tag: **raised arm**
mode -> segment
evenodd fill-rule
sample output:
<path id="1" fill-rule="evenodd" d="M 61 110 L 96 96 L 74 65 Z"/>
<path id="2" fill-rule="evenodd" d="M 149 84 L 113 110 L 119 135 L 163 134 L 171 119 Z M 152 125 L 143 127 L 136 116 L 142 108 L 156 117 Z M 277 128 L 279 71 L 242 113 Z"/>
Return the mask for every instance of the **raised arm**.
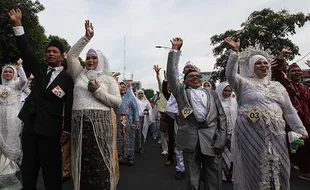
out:
<path id="1" fill-rule="evenodd" d="M 282 95 L 284 99 L 284 104 L 282 107 L 284 117 L 286 121 L 292 130 L 297 133 L 306 136 L 308 136 L 308 134 L 301 120 L 298 115 L 296 110 L 293 106 L 291 102 L 290 98 L 286 90 L 282 86 L 283 90 Z"/>
<path id="2" fill-rule="evenodd" d="M 158 65 L 154 65 L 153 68 L 156 74 L 156 77 L 158 85 L 159 92 L 162 93 L 162 83 L 160 75 L 160 71 L 161 69 Z"/>
<path id="3" fill-rule="evenodd" d="M 278 57 L 273 61 L 272 66 L 272 78 L 277 81 L 281 83 L 281 84 L 285 86 L 288 85 L 289 81 L 285 73 L 284 72 L 285 62 L 284 58 L 286 53 L 291 53 L 291 49 L 288 47 L 284 47 Z"/>
<path id="4" fill-rule="evenodd" d="M 85 22 L 85 35 L 78 40 L 72 47 L 68 53 L 67 56 L 67 61 L 69 70 L 71 75 L 72 75 L 73 79 L 76 79 L 79 75 L 83 69 L 83 68 L 80 63 L 79 58 L 80 55 L 83 50 L 88 43 L 94 35 L 94 33 L 92 23 L 90 23 L 87 19 Z"/>
<path id="5" fill-rule="evenodd" d="M 236 92 L 239 92 L 240 87 L 242 78 L 237 72 L 238 68 L 238 63 L 237 65 L 238 59 L 238 54 L 240 45 L 240 41 L 238 41 L 236 42 L 230 39 L 225 39 L 225 42 L 230 46 L 231 46 L 233 51 L 231 51 L 227 62 L 226 70 L 225 75 L 226 73 L 226 77 L 229 83 Z"/>
<path id="6" fill-rule="evenodd" d="M 171 89 L 171 90 L 175 97 L 176 96 L 177 96 L 177 89 L 180 85 L 184 85 L 180 83 L 179 84 L 178 68 L 179 60 L 181 53 L 181 51 L 180 51 L 183 44 L 183 40 L 180 38 L 177 37 L 170 40 L 172 45 L 172 51 L 169 52 L 167 64 L 167 80 Z"/>
<path id="7" fill-rule="evenodd" d="M 163 94 L 167 101 L 169 99 L 171 94 L 168 89 L 167 74 L 165 70 L 164 72 L 164 79 L 162 83 L 162 88 Z"/>
<path id="8" fill-rule="evenodd" d="M 19 59 L 17 62 L 16 66 L 17 72 L 19 76 L 19 80 L 17 81 L 16 86 L 18 90 L 22 90 L 26 84 L 27 82 L 27 77 L 24 70 L 22 65 L 23 61 L 22 59 Z"/>
<path id="9" fill-rule="evenodd" d="M 12 9 L 9 13 L 10 18 L 14 23 L 14 28 L 13 26 L 14 33 L 16 37 L 17 47 L 20 53 L 23 60 L 23 64 L 24 68 L 27 73 L 32 73 L 36 78 L 36 76 L 40 69 L 40 65 L 37 60 L 34 53 L 32 51 L 29 43 L 28 38 L 25 34 L 24 29 L 22 25 L 22 13 L 20 9 Z"/>

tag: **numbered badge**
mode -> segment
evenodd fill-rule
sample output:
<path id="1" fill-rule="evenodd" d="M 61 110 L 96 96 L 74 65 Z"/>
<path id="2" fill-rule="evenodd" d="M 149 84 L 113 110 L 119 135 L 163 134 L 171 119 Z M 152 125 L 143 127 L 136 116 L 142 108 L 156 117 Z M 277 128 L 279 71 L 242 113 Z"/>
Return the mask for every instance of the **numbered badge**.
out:
<path id="1" fill-rule="evenodd" d="M 57 97 L 62 98 L 65 94 L 65 92 L 61 89 L 59 85 L 55 87 L 52 91 Z"/>
<path id="2" fill-rule="evenodd" d="M 262 117 L 262 113 L 257 109 L 255 108 L 253 108 L 249 110 L 247 114 L 248 118 L 254 123 L 255 123 Z"/>
<path id="3" fill-rule="evenodd" d="M 182 110 L 182 115 L 183 113 L 184 118 L 187 118 L 192 112 L 193 114 L 193 111 L 189 104 L 187 104 Z"/>
<path id="4" fill-rule="evenodd" d="M 0 93 L 1 97 L 5 98 L 9 96 L 10 95 L 10 91 L 6 90 L 8 89 L 3 89 L 3 91 L 2 89 Z"/>

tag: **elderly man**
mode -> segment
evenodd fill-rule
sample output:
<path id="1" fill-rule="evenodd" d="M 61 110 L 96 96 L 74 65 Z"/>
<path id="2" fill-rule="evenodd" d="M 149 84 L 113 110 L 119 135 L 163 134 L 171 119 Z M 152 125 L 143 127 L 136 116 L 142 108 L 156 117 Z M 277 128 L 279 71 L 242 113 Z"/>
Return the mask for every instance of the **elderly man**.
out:
<path id="1" fill-rule="evenodd" d="M 173 94 L 176 98 L 180 113 L 176 119 L 179 128 L 177 133 L 176 142 L 178 149 L 183 150 L 186 177 L 188 190 L 198 190 L 200 185 L 200 172 L 202 168 L 204 187 L 205 190 L 218 190 L 222 189 L 222 162 L 222 153 L 225 146 L 227 135 L 227 131 L 226 117 L 218 96 L 213 90 L 201 88 L 202 84 L 201 76 L 198 69 L 194 67 L 186 72 L 184 76 L 184 82 L 180 84 L 176 70 L 178 67 L 180 52 L 183 42 L 181 38 L 175 38 L 171 40 L 172 46 L 172 51 L 169 53 L 167 66 L 168 82 L 171 88 Z"/>

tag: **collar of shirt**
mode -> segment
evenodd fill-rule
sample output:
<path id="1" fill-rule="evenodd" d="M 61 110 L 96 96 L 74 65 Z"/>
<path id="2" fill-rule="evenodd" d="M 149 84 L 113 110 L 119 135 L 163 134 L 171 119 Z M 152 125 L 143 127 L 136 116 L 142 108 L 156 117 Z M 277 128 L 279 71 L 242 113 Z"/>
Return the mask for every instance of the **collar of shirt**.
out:
<path id="1" fill-rule="evenodd" d="M 208 99 L 206 94 L 202 88 L 199 88 L 195 89 L 191 89 L 191 101 L 194 113 L 195 116 L 198 122 L 202 122 L 206 120 L 208 113 L 208 107 L 207 103 Z"/>
<path id="2" fill-rule="evenodd" d="M 49 66 L 47 70 L 47 74 L 51 69 L 55 69 L 54 73 L 55 71 L 58 72 L 59 72 L 63 70 L 63 66 L 57 67 L 51 67 Z"/>
<path id="3" fill-rule="evenodd" d="M 46 88 L 50 87 L 49 86 L 60 73 L 62 72 L 63 68 L 62 66 L 58 67 L 48 67 L 47 74 L 52 68 L 56 70 L 53 72 L 52 73 L 50 80 Z"/>

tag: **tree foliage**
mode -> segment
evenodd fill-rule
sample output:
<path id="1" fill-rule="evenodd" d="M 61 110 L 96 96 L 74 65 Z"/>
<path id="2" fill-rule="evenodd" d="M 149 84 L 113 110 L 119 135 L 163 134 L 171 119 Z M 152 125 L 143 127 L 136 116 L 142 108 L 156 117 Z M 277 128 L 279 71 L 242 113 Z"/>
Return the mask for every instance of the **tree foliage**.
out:
<path id="1" fill-rule="evenodd" d="M 259 11 L 252 12 L 246 21 L 241 24 L 241 30 L 228 30 L 221 34 L 215 35 L 211 37 L 211 43 L 214 47 L 213 54 L 216 58 L 216 62 L 214 68 L 218 70 L 212 77 L 211 79 L 215 81 L 217 76 L 223 81 L 226 75 L 223 74 L 225 70 L 228 57 L 228 51 L 227 53 L 228 46 L 224 43 L 224 39 L 228 37 L 236 40 L 240 39 L 241 44 L 240 47 L 240 51 L 250 46 L 258 45 L 264 49 L 270 49 L 273 55 L 277 55 L 281 50 L 285 46 L 292 48 L 292 53 L 288 55 L 287 59 L 292 60 L 297 55 L 299 55 L 299 48 L 288 38 L 296 33 L 296 27 L 300 28 L 304 26 L 306 22 L 309 22 L 310 18 L 310 14 L 305 14 L 300 12 L 295 14 L 290 14 L 288 10 L 283 10 L 276 12 L 268 8 Z"/>
<path id="2" fill-rule="evenodd" d="M 44 10 L 44 6 L 38 1 L 33 2 L 30 0 L 1 0 L 0 3 L 0 66 L 1 66 L 7 63 L 15 62 L 19 57 L 19 53 L 16 47 L 16 44 L 12 29 L 13 25 L 9 18 L 8 13 L 11 9 L 16 8 L 20 8 L 23 13 L 23 20 L 22 20 L 25 31 L 27 33 L 30 43 L 31 47 L 38 59 L 38 60 L 42 60 L 44 51 L 44 46 L 47 39 L 44 33 L 44 29 L 39 23 L 37 14 Z"/>
<path id="3" fill-rule="evenodd" d="M 146 97 L 148 99 L 152 98 L 154 95 L 154 90 L 152 89 L 141 89 L 143 90 Z"/>
<path id="4" fill-rule="evenodd" d="M 48 39 L 47 37 L 47 42 L 51 41 L 52 40 L 57 40 L 61 42 L 65 50 L 67 50 L 69 48 L 69 44 L 66 39 L 63 38 L 56 35 L 49 35 Z"/>

